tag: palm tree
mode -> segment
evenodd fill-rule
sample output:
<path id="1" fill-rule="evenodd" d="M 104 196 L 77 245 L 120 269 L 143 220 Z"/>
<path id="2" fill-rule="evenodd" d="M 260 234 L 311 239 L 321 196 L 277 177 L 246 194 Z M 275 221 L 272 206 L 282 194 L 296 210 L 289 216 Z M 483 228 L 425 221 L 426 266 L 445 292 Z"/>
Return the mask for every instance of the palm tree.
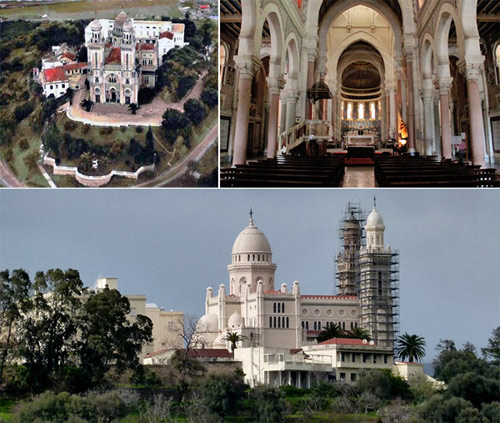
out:
<path id="1" fill-rule="evenodd" d="M 247 337 L 243 335 L 241 335 L 236 332 L 227 332 L 227 333 L 223 339 L 221 340 L 226 341 L 231 343 L 231 349 L 232 353 L 236 348 L 237 350 L 237 343 L 247 339 Z"/>
<path id="2" fill-rule="evenodd" d="M 397 338 L 395 351 L 397 356 L 404 362 L 407 357 L 409 362 L 419 361 L 425 357 L 425 341 L 423 337 L 416 335 L 410 335 L 406 333 Z"/>
<path id="3" fill-rule="evenodd" d="M 370 338 L 369 333 L 365 328 L 359 327 L 354 327 L 354 328 L 350 330 L 347 334 L 350 338 L 368 340 L 369 342 Z"/>
<path id="4" fill-rule="evenodd" d="M 334 338 L 344 338 L 348 337 L 346 332 L 341 328 L 340 324 L 331 323 L 324 327 L 323 331 L 318 335 L 317 340 L 318 343 Z"/>

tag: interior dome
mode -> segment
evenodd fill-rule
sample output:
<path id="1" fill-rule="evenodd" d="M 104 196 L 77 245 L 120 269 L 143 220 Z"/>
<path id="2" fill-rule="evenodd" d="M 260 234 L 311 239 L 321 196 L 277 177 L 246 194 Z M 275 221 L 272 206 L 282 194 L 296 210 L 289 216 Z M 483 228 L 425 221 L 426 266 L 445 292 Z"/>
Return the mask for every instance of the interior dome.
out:
<path id="1" fill-rule="evenodd" d="M 102 26 L 99 20 L 97 19 L 96 19 L 92 21 L 91 26 L 92 30 L 96 30 L 100 31 L 102 28 Z"/>
<path id="2" fill-rule="evenodd" d="M 269 242 L 266 237 L 253 223 L 253 219 L 250 219 L 249 225 L 239 234 L 234 243 L 232 250 L 232 254 L 259 253 L 272 254 L 271 247 Z"/>

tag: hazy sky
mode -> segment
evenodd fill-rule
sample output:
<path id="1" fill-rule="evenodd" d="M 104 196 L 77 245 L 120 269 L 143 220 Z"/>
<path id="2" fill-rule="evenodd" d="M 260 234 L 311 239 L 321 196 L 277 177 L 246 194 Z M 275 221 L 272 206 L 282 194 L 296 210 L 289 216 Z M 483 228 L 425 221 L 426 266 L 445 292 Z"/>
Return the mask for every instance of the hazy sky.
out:
<path id="1" fill-rule="evenodd" d="M 255 224 L 268 236 L 277 266 L 276 285 L 300 281 L 302 294 L 332 294 L 334 284 L 334 258 L 339 249 L 338 231 L 341 214 L 348 201 L 360 202 L 367 211 L 372 210 L 374 193 L 386 227 L 385 241 L 400 252 L 401 306 L 401 332 L 415 333 L 426 337 L 428 359 L 434 355 L 434 348 L 440 338 L 452 338 L 460 345 L 469 340 L 480 347 L 485 345 L 494 327 L 500 326 L 500 191 L 487 190 L 217 190 L 4 190 L 0 191 L 0 269 L 24 268 L 33 276 L 36 270 L 77 268 L 86 285 L 92 286 L 100 276 L 119 277 L 119 289 L 125 294 L 146 294 L 149 301 L 167 309 L 172 309 L 199 316 L 203 314 L 206 288 L 211 285 L 216 292 L 220 283 L 228 284 L 227 264 L 231 262 L 231 249 L 235 238 L 248 223 L 248 209 L 253 206 Z"/>

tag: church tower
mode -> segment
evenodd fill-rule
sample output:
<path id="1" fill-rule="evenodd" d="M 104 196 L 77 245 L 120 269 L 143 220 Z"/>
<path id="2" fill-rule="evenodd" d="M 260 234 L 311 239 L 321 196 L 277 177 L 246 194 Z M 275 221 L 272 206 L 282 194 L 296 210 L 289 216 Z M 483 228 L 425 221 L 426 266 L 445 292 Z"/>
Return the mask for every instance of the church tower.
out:
<path id="1" fill-rule="evenodd" d="M 363 238 L 363 232 L 362 225 L 364 221 L 364 216 L 360 206 L 349 202 L 346 210 L 340 231 L 340 237 L 342 241 L 341 250 L 337 258 L 337 278 L 338 280 L 337 287 L 339 295 L 357 295 L 359 290 L 359 253 L 362 246 Z"/>
<path id="2" fill-rule="evenodd" d="M 365 228 L 367 245 L 360 250 L 359 264 L 360 278 L 359 301 L 361 308 L 361 327 L 367 329 L 371 338 L 378 346 L 394 346 L 395 333 L 397 332 L 398 316 L 398 290 L 399 286 L 398 271 L 399 252 L 391 250 L 391 246 L 384 247 L 384 236 L 385 226 L 382 218 L 375 205 L 367 219 Z"/>
<path id="3" fill-rule="evenodd" d="M 132 21 L 128 18 L 123 24 L 122 29 L 122 35 L 120 44 L 121 52 L 121 79 L 120 90 L 121 88 L 120 98 L 122 104 L 128 104 L 137 103 L 137 98 L 139 85 L 137 76 L 135 63 L 136 51 L 136 40 Z"/>
<path id="4" fill-rule="evenodd" d="M 272 263 L 272 253 L 270 244 L 266 237 L 254 224 L 252 211 L 250 211 L 250 217 L 249 224 L 238 236 L 233 244 L 232 255 L 232 262 L 228 267 L 230 282 L 230 295 L 243 296 L 248 288 L 250 293 L 257 292 L 257 286 L 262 285 L 263 292 L 274 290 L 274 283 L 276 264 Z"/>
<path id="5" fill-rule="evenodd" d="M 91 39 L 87 46 L 88 52 L 88 77 L 89 84 L 90 100 L 95 103 L 99 103 L 104 102 L 103 87 L 104 79 L 103 75 L 104 59 L 104 39 L 102 33 L 102 26 L 99 20 L 95 19 L 91 24 Z"/>

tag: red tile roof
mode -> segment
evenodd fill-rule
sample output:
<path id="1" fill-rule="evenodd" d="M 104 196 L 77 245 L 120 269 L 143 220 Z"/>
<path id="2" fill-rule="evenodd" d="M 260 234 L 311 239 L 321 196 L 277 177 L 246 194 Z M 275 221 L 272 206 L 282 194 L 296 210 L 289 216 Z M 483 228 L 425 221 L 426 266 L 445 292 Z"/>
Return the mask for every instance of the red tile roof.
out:
<path id="1" fill-rule="evenodd" d="M 105 64 L 121 64 L 121 48 L 117 47 L 113 47 L 110 52 L 107 58 L 106 59 Z"/>
<path id="2" fill-rule="evenodd" d="M 368 346 L 372 346 L 374 345 L 370 345 L 367 341 L 361 339 L 345 338 L 333 338 L 326 341 L 317 344 L 320 345 L 330 345 L 334 344 L 343 345 L 353 345 Z"/>
<path id="3" fill-rule="evenodd" d="M 72 70 L 79 69 L 87 68 L 87 63 L 82 62 L 78 62 L 80 63 L 77 63 L 65 65 L 62 67 L 65 72 L 68 71 Z"/>
<path id="4" fill-rule="evenodd" d="M 172 40 L 174 38 L 174 34 L 173 33 L 169 31 L 166 31 L 161 33 L 159 38 L 161 39 L 163 38 L 167 38 Z"/>
<path id="5" fill-rule="evenodd" d="M 76 57 L 76 55 L 70 52 L 66 52 L 61 55 L 61 58 L 67 58 L 72 61 L 74 61 Z"/>
<path id="6" fill-rule="evenodd" d="M 155 48 L 156 47 L 152 44 L 144 43 L 145 44 L 140 44 L 139 48 L 141 49 L 139 50 L 154 50 Z"/>
<path id="7" fill-rule="evenodd" d="M 357 295 L 302 295 L 301 297 L 304 299 L 357 299 Z"/>
<path id="8" fill-rule="evenodd" d="M 188 357 L 213 358 L 232 358 L 234 354 L 225 349 L 193 349 L 188 351 Z M 163 349 L 146 355 L 146 358 L 155 356 L 168 351 L 173 351 L 173 349 Z M 180 352 L 185 352 L 185 350 L 181 349 Z"/>
<path id="9" fill-rule="evenodd" d="M 67 78 L 64 71 L 62 67 L 58 67 L 50 69 L 45 69 L 44 72 L 44 78 L 46 82 L 54 82 L 65 81 L 68 79 Z"/>

